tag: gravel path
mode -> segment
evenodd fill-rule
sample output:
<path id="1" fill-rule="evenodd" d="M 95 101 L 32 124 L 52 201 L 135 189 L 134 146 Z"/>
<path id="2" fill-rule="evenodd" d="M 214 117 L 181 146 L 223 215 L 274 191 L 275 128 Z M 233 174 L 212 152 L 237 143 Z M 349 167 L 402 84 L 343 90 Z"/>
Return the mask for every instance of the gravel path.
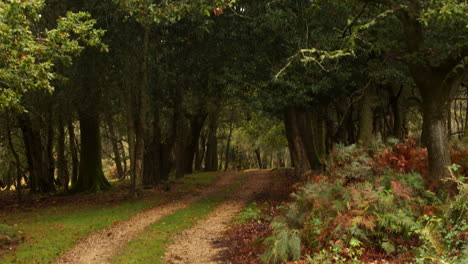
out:
<path id="1" fill-rule="evenodd" d="M 165 259 L 165 263 L 172 264 L 197 264 L 220 263 L 227 263 L 222 260 L 222 252 L 226 249 L 219 243 L 228 225 L 231 221 L 255 196 L 257 194 L 267 191 L 271 183 L 269 171 L 258 171 L 245 172 L 247 178 L 245 183 L 232 195 L 212 212 L 208 217 L 201 221 L 193 227 L 183 232 L 176 237 L 174 243 L 167 249 L 167 253 Z"/>
<path id="2" fill-rule="evenodd" d="M 83 264 L 109 263 L 108 259 L 117 253 L 122 249 L 125 244 L 134 239 L 149 226 L 163 217 L 183 208 L 196 201 L 211 194 L 216 192 L 233 183 L 238 175 L 238 173 L 223 174 L 218 181 L 212 186 L 202 190 L 201 194 L 195 196 L 189 195 L 183 197 L 175 201 L 158 206 L 140 213 L 125 221 L 116 224 L 108 228 L 92 234 L 88 237 L 82 240 L 67 252 L 56 260 L 56 263 L 60 264 L 64 263 Z"/>

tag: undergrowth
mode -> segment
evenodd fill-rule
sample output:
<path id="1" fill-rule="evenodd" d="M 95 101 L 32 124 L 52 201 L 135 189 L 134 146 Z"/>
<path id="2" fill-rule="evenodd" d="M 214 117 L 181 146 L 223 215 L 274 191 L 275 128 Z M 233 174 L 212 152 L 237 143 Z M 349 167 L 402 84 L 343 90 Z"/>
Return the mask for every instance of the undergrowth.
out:
<path id="1" fill-rule="evenodd" d="M 468 263 L 467 234 L 468 227 L 467 212 L 468 186 L 463 175 L 466 171 L 467 163 L 451 166 L 452 177 L 446 180 L 457 184 L 457 195 L 451 198 L 443 198 L 425 188 L 425 181 L 427 166 L 427 151 L 417 147 L 412 141 L 405 144 L 396 144 L 390 147 L 382 146 L 371 151 L 355 146 L 337 146 L 330 156 L 324 175 L 317 176 L 293 194 L 293 202 L 282 206 L 282 214 L 274 219 L 271 225 L 272 233 L 264 242 L 266 249 L 261 258 L 265 263 L 281 263 L 301 260 L 301 263 L 458 263 Z M 455 149 L 454 153 L 458 156 L 458 161 L 467 158 L 462 154 L 467 150 Z"/>

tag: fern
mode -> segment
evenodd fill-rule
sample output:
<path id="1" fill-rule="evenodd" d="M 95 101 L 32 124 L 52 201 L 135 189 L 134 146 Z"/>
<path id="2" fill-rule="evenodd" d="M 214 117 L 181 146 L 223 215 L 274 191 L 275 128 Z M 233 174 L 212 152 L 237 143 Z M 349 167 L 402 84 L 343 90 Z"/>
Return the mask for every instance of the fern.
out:
<path id="1" fill-rule="evenodd" d="M 298 230 L 291 230 L 286 228 L 274 232 L 273 235 L 265 239 L 264 243 L 266 246 L 266 251 L 261 255 L 261 260 L 266 263 L 283 263 L 289 260 L 299 260 L 301 253 L 301 241 Z"/>
<path id="2" fill-rule="evenodd" d="M 425 240 L 426 239 L 435 250 L 438 256 L 441 256 L 445 254 L 445 246 L 437 226 L 433 223 L 427 223 L 419 232 L 422 236 Z"/>

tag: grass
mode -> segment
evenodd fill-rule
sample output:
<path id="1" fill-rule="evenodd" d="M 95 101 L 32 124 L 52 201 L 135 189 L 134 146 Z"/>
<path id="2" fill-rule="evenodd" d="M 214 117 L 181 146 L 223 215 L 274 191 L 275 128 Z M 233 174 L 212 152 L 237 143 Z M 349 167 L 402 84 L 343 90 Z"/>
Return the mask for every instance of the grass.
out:
<path id="1" fill-rule="evenodd" d="M 49 263 L 74 245 L 76 241 L 84 237 L 91 232 L 110 226 L 115 223 L 126 219 L 145 209 L 162 202 L 164 199 L 160 199 L 143 200 L 128 202 L 113 206 L 94 206 L 82 209 L 70 207 L 54 208 L 50 208 L 31 213 L 23 213 L 6 217 L 2 222 L 12 225 L 18 230 L 25 234 L 25 241 L 17 247 L 15 251 L 0 251 L 0 263 Z"/>
<path id="2" fill-rule="evenodd" d="M 157 205 L 165 201 L 167 197 L 163 194 L 159 194 L 154 196 L 138 200 L 128 201 L 115 205 L 97 205 L 80 207 L 74 206 L 66 206 L 52 207 L 26 212 L 11 214 L 0 218 L 0 224 L 6 224 L 13 227 L 21 232 L 25 237 L 25 241 L 13 250 L 0 250 L 0 263 L 49 263 L 72 247 L 78 240 L 93 232 L 110 226 L 120 221 L 125 220 L 146 209 Z M 197 185 L 210 183 L 217 177 L 216 173 L 189 175 L 179 181 L 188 188 Z M 205 201 L 205 207 L 211 202 Z"/>

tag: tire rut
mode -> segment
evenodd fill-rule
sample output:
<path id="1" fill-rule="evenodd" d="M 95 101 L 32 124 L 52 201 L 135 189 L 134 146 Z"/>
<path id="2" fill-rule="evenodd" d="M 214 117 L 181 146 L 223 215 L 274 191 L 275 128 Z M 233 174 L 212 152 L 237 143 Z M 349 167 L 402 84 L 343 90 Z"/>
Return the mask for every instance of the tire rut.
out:
<path id="1" fill-rule="evenodd" d="M 68 263 L 81 264 L 108 264 L 110 258 L 116 254 L 130 241 L 134 239 L 149 226 L 165 216 L 173 213 L 178 210 L 183 208 L 213 193 L 218 192 L 228 185 L 233 184 L 239 173 L 230 173 L 221 175 L 215 184 L 205 189 L 198 196 L 188 195 L 184 196 L 178 200 L 161 205 L 139 213 L 131 218 L 116 224 L 112 226 L 94 233 L 85 238 L 80 241 L 63 255 L 56 259 L 55 263 L 60 264 Z"/>
<path id="2" fill-rule="evenodd" d="M 235 193 L 231 195 L 208 216 L 199 222 L 193 227 L 176 236 L 175 241 L 172 245 L 168 247 L 164 263 L 173 264 L 213 264 L 224 263 L 222 252 L 226 250 L 220 243 L 224 233 L 229 224 L 238 213 L 254 198 L 256 194 L 266 191 L 271 184 L 271 176 L 269 171 L 259 171 L 254 171 L 246 172 L 247 179 L 245 184 Z"/>

